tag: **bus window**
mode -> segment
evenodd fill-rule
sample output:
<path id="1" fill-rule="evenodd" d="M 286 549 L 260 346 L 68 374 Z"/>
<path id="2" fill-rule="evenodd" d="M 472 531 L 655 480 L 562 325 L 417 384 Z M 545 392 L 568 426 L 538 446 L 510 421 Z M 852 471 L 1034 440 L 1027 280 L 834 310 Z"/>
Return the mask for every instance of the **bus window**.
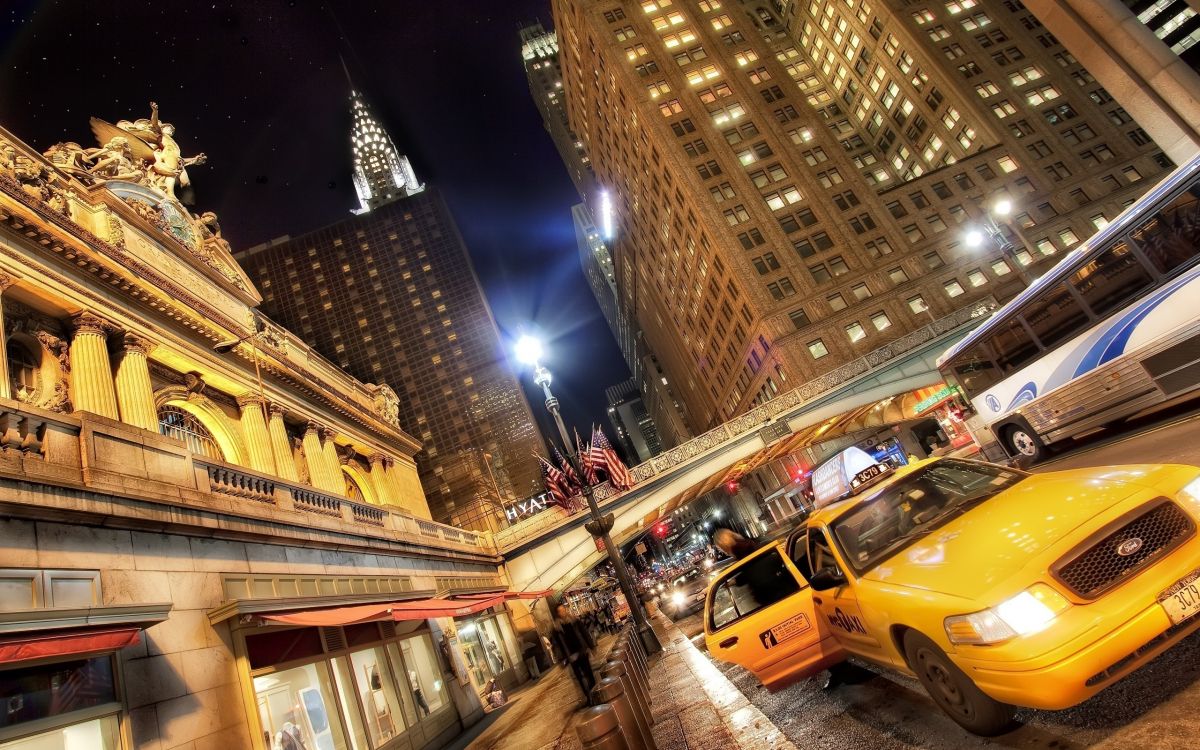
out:
<path id="1" fill-rule="evenodd" d="M 1189 192 L 1184 192 L 1133 233 L 1133 237 L 1156 269 L 1164 275 L 1169 275 L 1194 261 L 1200 242 L 1200 207 L 1195 196 Z"/>
<path id="2" fill-rule="evenodd" d="M 1064 284 L 1060 284 L 1026 307 L 1024 314 L 1025 319 L 1043 346 L 1049 349 L 1080 333 L 1089 322 L 1087 315 Z"/>
<path id="3" fill-rule="evenodd" d="M 1011 320 L 999 325 L 989 341 L 991 348 L 996 353 L 996 362 L 1003 374 L 1007 375 L 1023 367 L 1039 355 L 1038 347 L 1018 320 Z"/>
<path id="4" fill-rule="evenodd" d="M 1115 245 L 1082 267 L 1071 278 L 1071 282 L 1097 317 L 1103 317 L 1118 309 L 1153 285 L 1153 279 L 1129 248 L 1125 241 L 1118 241 Z"/>
<path id="5" fill-rule="evenodd" d="M 979 345 L 958 355 L 948 366 L 950 375 L 955 382 L 964 392 L 970 398 L 993 386 L 1003 378 L 997 366 Z"/>

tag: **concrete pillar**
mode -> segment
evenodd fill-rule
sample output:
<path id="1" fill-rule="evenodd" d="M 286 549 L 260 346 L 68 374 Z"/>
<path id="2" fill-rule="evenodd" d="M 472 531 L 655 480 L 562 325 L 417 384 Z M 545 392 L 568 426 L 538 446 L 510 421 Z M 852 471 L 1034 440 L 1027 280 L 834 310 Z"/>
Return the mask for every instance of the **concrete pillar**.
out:
<path id="1" fill-rule="evenodd" d="M 391 459 L 383 454 L 376 453 L 369 456 L 370 466 L 370 477 L 375 490 L 376 496 L 381 504 L 401 506 L 400 499 L 396 496 L 395 491 L 387 470 L 388 464 L 392 463 Z"/>
<path id="2" fill-rule="evenodd" d="M 264 413 L 264 402 L 261 396 L 254 394 L 239 396 L 237 402 L 240 409 L 240 420 L 244 438 L 246 442 L 250 467 L 257 471 L 274 475 L 276 470 L 271 441 Z"/>
<path id="3" fill-rule="evenodd" d="M 1025 5 L 1137 122 L 1174 163 L 1183 164 L 1200 149 L 1200 75 L 1168 47 L 1119 0 L 1028 0 Z"/>
<path id="4" fill-rule="evenodd" d="M 0 398 L 13 399 L 12 387 L 7 360 L 7 328 L 4 320 L 2 299 L 0 299 Z M 0 273 L 0 298 L 6 290 L 16 283 L 17 278 L 5 273 Z"/>
<path id="5" fill-rule="evenodd" d="M 285 411 L 282 406 L 273 403 L 268 406 L 269 414 L 269 420 L 267 429 L 276 472 L 280 478 L 291 481 L 298 481 L 299 475 L 284 421 L 284 415 Z"/>
<path id="6" fill-rule="evenodd" d="M 114 383 L 121 420 L 126 423 L 140 428 L 156 432 L 159 430 L 156 404 L 148 367 L 148 355 L 156 346 L 151 340 L 127 332 L 123 337 L 121 357 L 117 365 Z"/>
<path id="7" fill-rule="evenodd" d="M 75 332 L 70 345 L 72 395 L 75 409 L 79 411 L 86 411 L 117 420 L 119 415 L 111 364 L 107 348 L 107 334 L 115 328 L 112 324 L 89 312 L 82 312 L 70 319 Z"/>
<path id="8" fill-rule="evenodd" d="M 314 422 L 309 421 L 302 439 L 305 460 L 308 470 L 310 483 L 313 487 L 326 491 L 331 491 L 328 470 L 321 444 L 320 434 L 321 426 Z M 336 491 L 340 495 L 343 488 L 339 486 Z"/>
<path id="9" fill-rule="evenodd" d="M 321 430 L 322 446 L 322 452 L 328 472 L 330 484 L 329 490 L 339 495 L 346 495 L 346 480 L 341 467 L 341 462 L 336 449 L 335 439 L 336 435 L 332 429 L 326 427 Z"/>

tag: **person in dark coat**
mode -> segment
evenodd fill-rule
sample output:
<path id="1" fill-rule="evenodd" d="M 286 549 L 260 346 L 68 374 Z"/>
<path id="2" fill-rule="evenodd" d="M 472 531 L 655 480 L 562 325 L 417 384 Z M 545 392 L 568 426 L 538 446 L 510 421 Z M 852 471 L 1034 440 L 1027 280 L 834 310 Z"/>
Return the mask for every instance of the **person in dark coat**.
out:
<path id="1" fill-rule="evenodd" d="M 596 682 L 590 661 L 590 652 L 596 645 L 584 624 L 573 616 L 565 604 L 559 604 L 555 610 L 556 618 L 553 627 L 553 638 L 564 658 L 571 668 L 583 694 L 585 702 L 590 703 L 590 693 Z"/>

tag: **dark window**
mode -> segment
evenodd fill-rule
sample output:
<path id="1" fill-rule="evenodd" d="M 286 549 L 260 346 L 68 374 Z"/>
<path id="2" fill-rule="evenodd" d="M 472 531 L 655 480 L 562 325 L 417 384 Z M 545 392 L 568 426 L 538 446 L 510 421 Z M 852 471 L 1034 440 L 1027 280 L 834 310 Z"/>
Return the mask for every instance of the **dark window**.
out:
<path id="1" fill-rule="evenodd" d="M 830 280 L 831 276 L 829 271 L 824 264 L 820 264 L 810 267 L 809 269 L 816 283 L 823 283 Z"/>
<path id="2" fill-rule="evenodd" d="M 1064 284 L 1060 284 L 1026 307 L 1024 316 L 1029 325 L 1044 347 L 1051 348 L 1079 333 L 1088 322 L 1088 317 Z"/>
<path id="3" fill-rule="evenodd" d="M 7 710 L 2 725 L 6 728 L 58 716 L 62 714 L 100 706 L 117 701 L 111 655 L 86 659 L 78 659 L 26 667 L 18 672 L 0 672 L 0 681 L 4 686 L 3 699 Z"/>
<path id="4" fill-rule="evenodd" d="M 811 321 L 809 319 L 806 313 L 802 308 L 789 313 L 789 317 L 792 323 L 797 330 L 801 329 L 809 325 Z"/>
<path id="5" fill-rule="evenodd" d="M 991 387 L 1000 381 L 1003 377 L 996 365 L 980 346 L 978 346 L 957 356 L 950 366 L 954 378 L 969 398 Z"/>
<path id="6" fill-rule="evenodd" d="M 800 586 L 795 576 L 785 564 L 782 557 L 777 549 L 772 549 L 757 556 L 737 569 L 733 574 L 718 582 L 714 588 L 710 627 L 714 630 L 722 628 L 799 592 Z"/>
<path id="7" fill-rule="evenodd" d="M 807 239 L 802 239 L 793 243 L 793 246 L 797 253 L 803 258 L 811 257 L 816 252 L 813 247 L 812 243 Z"/>
<path id="8" fill-rule="evenodd" d="M 1125 242 L 1121 241 L 1076 272 L 1071 278 L 1072 284 L 1092 310 L 1095 315 L 1102 317 L 1122 306 L 1154 283 L 1150 275 L 1131 252 Z"/>
<path id="9" fill-rule="evenodd" d="M 1038 355 L 1038 347 L 1018 320 L 1011 320 L 1001 325 L 988 341 L 996 355 L 996 362 L 1003 373 L 1007 375 L 1024 366 Z"/>
<path id="10" fill-rule="evenodd" d="M 1181 268 L 1189 266 L 1195 261 L 1200 244 L 1200 204 L 1193 192 L 1184 192 L 1133 233 L 1133 238 L 1154 267 L 1162 274 L 1168 275 Z"/>

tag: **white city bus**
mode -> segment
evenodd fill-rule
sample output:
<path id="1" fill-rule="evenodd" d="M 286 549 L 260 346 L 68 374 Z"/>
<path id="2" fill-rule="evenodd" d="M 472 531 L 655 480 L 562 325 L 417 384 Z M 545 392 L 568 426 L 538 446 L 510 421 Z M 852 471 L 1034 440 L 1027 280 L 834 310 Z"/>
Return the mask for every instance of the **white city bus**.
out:
<path id="1" fill-rule="evenodd" d="M 1179 168 L 996 313 L 937 360 L 946 381 L 957 384 L 972 403 L 976 413 L 1010 455 L 1039 458 L 1049 444 L 1089 432 L 1154 405 L 1192 393 L 1200 395 L 1200 257 L 1200 155 Z"/>

